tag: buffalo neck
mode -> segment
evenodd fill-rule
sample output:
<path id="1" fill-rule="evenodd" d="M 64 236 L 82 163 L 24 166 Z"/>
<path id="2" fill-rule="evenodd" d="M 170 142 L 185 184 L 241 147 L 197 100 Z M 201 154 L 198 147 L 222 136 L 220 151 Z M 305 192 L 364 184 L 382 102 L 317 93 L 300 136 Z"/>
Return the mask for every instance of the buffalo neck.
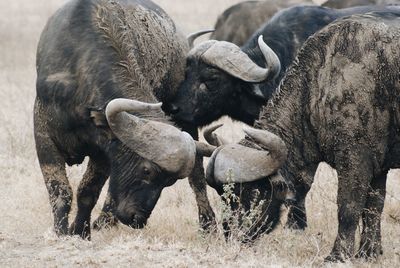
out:
<path id="1" fill-rule="evenodd" d="M 261 108 L 266 103 L 265 99 L 253 95 L 250 93 L 254 90 L 251 88 L 257 84 L 255 84 L 246 82 L 238 80 L 236 84 L 237 88 L 233 91 L 235 92 L 231 99 L 227 103 L 224 113 L 228 115 L 233 119 L 243 122 L 249 125 L 253 125 L 255 121 L 259 116 Z"/>
<path id="2" fill-rule="evenodd" d="M 291 45 L 285 44 L 288 41 L 282 40 L 281 41 L 282 37 L 278 38 L 273 38 L 265 35 L 264 39 L 265 41 L 277 55 L 280 61 L 281 65 L 281 69 L 279 74 L 275 78 L 269 77 L 264 81 L 260 83 L 247 83 L 246 87 L 257 87 L 261 91 L 264 96 L 264 102 L 259 102 L 263 105 L 272 97 L 284 75 L 287 69 L 295 58 L 297 49 L 293 48 Z M 246 44 L 242 49 L 249 57 L 249 58 L 259 66 L 265 68 L 267 67 L 264 56 L 261 51 L 255 37 Z"/>
<path id="3" fill-rule="evenodd" d="M 316 135 L 311 125 L 309 116 L 310 112 L 308 86 L 308 73 L 300 68 L 294 68 L 288 72 L 284 81 L 267 105 L 263 107 L 258 120 L 255 124 L 256 128 L 261 128 L 272 132 L 282 138 L 288 149 L 288 158 L 282 169 L 284 175 L 290 180 L 294 181 L 298 180 L 297 176 L 306 171 L 309 166 L 316 166 L 322 160 L 316 141 Z"/>

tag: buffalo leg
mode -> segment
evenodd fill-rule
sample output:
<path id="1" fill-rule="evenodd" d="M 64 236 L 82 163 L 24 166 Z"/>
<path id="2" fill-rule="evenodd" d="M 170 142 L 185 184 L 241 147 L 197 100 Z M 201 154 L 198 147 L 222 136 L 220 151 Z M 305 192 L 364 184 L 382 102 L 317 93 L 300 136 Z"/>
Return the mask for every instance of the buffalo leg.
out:
<path id="1" fill-rule="evenodd" d="M 198 206 L 199 218 L 200 227 L 205 230 L 207 230 L 216 225 L 215 219 L 215 215 L 208 200 L 207 193 L 205 177 L 203 165 L 203 160 L 201 156 L 196 156 L 195 165 L 191 175 L 189 177 L 189 183 L 195 194 L 196 201 Z"/>
<path id="2" fill-rule="evenodd" d="M 105 158 L 101 158 L 95 159 L 91 157 L 88 164 L 87 169 L 79 185 L 77 195 L 77 201 L 78 209 L 76 217 L 70 228 L 70 233 L 79 235 L 83 238 L 90 239 L 90 218 L 91 212 L 98 199 L 99 195 L 104 184 L 109 175 L 109 165 Z"/>
<path id="3" fill-rule="evenodd" d="M 307 226 L 307 220 L 305 203 L 305 199 L 310 187 L 309 187 L 305 185 L 299 185 L 296 189 L 296 201 L 290 206 L 286 225 L 288 228 L 304 230 Z"/>
<path id="4" fill-rule="evenodd" d="M 196 202 L 198 207 L 200 227 L 204 230 L 208 230 L 211 226 L 216 226 L 215 215 L 212 209 L 207 196 L 207 187 L 204 170 L 203 163 L 203 157 L 196 155 L 195 165 L 191 174 L 189 177 L 189 183 L 195 195 Z M 184 128 L 183 130 L 188 132 L 195 140 L 198 140 L 198 131 L 196 127 L 191 128 Z"/>
<path id="5" fill-rule="evenodd" d="M 57 235 L 64 235 L 68 233 L 68 215 L 70 211 L 73 193 L 66 174 L 65 166 L 65 162 L 51 139 L 35 125 L 35 139 L 39 163 L 44 179 L 47 190 L 49 194 L 50 204 L 51 205 L 54 218 L 54 228 Z"/>
<path id="6" fill-rule="evenodd" d="M 294 203 L 289 207 L 288 217 L 286 225 L 289 228 L 293 229 L 297 229 L 304 230 L 307 226 L 307 218 L 306 213 L 305 200 L 306 196 L 309 191 L 314 178 L 315 172 L 318 166 L 319 165 L 314 166 L 309 168 L 305 171 L 302 172 L 302 176 L 301 180 L 296 180 L 295 185 L 296 194 Z"/>
<path id="7" fill-rule="evenodd" d="M 115 215 L 114 214 L 114 210 L 115 204 L 113 200 L 109 191 L 108 190 L 106 199 L 103 205 L 103 206 L 102 210 L 99 216 L 93 223 L 93 228 L 97 230 L 99 230 L 104 227 L 110 227 L 115 225 L 118 221 Z"/>
<path id="8" fill-rule="evenodd" d="M 337 198 L 338 210 L 338 220 L 339 224 L 338 228 L 338 232 L 332 251 L 325 261 L 342 261 L 354 255 L 355 232 L 367 198 L 369 184 L 372 178 L 372 163 L 367 156 L 369 155 L 367 150 L 341 150 L 335 157 L 336 168 L 338 175 L 338 194 Z"/>
<path id="9" fill-rule="evenodd" d="M 360 247 L 357 257 L 372 258 L 376 257 L 381 254 L 383 254 L 381 242 L 381 215 L 383 210 L 386 191 L 386 182 L 387 174 L 380 176 L 376 177 L 372 180 L 368 194 L 366 204 L 362 215 L 363 229 L 361 236 Z"/>

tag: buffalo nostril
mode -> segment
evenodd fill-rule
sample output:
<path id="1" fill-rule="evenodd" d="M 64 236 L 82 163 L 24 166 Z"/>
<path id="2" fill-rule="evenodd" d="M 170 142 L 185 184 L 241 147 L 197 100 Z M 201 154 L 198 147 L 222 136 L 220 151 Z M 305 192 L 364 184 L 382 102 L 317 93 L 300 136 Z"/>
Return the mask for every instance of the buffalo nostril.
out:
<path id="1" fill-rule="evenodd" d="M 293 196 L 287 196 L 285 200 L 285 205 L 288 207 L 293 206 L 296 202 L 297 201 L 295 197 Z"/>
<path id="2" fill-rule="evenodd" d="M 177 105 L 170 103 L 168 104 L 167 104 L 165 108 L 167 109 L 165 110 L 171 114 L 175 114 L 179 112 L 180 110 L 180 109 Z"/>
<path id="3" fill-rule="evenodd" d="M 172 110 L 171 111 L 172 114 L 177 114 L 180 110 L 181 109 L 177 106 L 173 106 Z"/>

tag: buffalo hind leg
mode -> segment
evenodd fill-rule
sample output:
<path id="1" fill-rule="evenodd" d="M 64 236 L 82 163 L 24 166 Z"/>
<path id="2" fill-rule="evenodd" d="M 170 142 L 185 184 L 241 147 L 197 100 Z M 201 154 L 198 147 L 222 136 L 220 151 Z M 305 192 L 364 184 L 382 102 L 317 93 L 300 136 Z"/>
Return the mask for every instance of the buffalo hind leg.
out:
<path id="1" fill-rule="evenodd" d="M 74 221 L 70 227 L 70 233 L 73 235 L 79 235 L 83 238 L 90 239 L 90 218 L 91 212 L 97 201 L 100 194 L 102 188 L 105 182 L 109 175 L 109 164 L 105 157 L 101 158 L 102 157 L 96 158 L 90 157 L 87 169 L 78 187 L 77 196 L 77 201 L 78 209 L 76 217 Z"/>
<path id="2" fill-rule="evenodd" d="M 386 183 L 387 176 L 386 174 L 373 178 L 372 182 L 371 182 L 364 210 L 362 214 L 363 230 L 362 230 L 359 253 L 355 257 L 362 258 L 375 258 L 379 255 L 383 254 L 382 246 L 381 241 L 381 215 L 383 210 L 385 198 L 386 190 Z"/>
<path id="3" fill-rule="evenodd" d="M 115 204 L 113 200 L 109 191 L 110 190 L 108 190 L 106 199 L 103 205 L 103 207 L 101 212 L 99 216 L 93 223 L 93 229 L 98 230 L 99 230 L 105 227 L 111 227 L 117 224 L 118 221 L 114 213 Z"/>
<path id="4" fill-rule="evenodd" d="M 372 162 L 369 157 L 369 150 L 354 150 L 349 149 L 338 152 L 335 158 L 336 169 L 338 174 L 338 194 L 337 198 L 338 210 L 338 232 L 331 254 L 324 260 L 329 261 L 342 261 L 353 256 L 354 252 L 355 234 L 367 197 L 368 192 L 368 188 L 372 179 Z"/>
<path id="5" fill-rule="evenodd" d="M 68 215 L 70 211 L 73 193 L 66 174 L 65 161 L 58 151 L 52 140 L 45 134 L 36 129 L 35 134 L 35 138 L 38 158 L 40 166 L 44 179 L 47 190 L 49 194 L 50 204 L 51 205 L 54 218 L 54 228 L 57 235 L 64 235 L 68 234 Z"/>

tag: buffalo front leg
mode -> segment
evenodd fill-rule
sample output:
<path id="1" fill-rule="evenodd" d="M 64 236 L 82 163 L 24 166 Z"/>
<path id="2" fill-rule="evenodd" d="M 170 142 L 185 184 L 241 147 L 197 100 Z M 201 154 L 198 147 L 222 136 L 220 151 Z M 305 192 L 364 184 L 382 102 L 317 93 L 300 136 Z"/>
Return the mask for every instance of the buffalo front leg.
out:
<path id="1" fill-rule="evenodd" d="M 105 157 L 100 157 L 96 158 L 90 157 L 87 169 L 78 187 L 77 197 L 77 201 L 78 209 L 76 217 L 74 221 L 70 227 L 70 233 L 74 235 L 76 234 L 81 236 L 83 238 L 90 239 L 90 218 L 91 212 L 97 201 L 102 188 L 105 182 L 109 175 L 110 169 L 109 164 Z"/>
<path id="2" fill-rule="evenodd" d="M 115 207 L 115 203 L 111 196 L 109 189 L 108 190 L 105 202 L 104 202 L 102 210 L 99 216 L 93 223 L 93 227 L 95 230 L 99 230 L 105 227 L 111 227 L 115 225 L 118 221 L 115 215 L 114 216 Z"/>
<path id="3" fill-rule="evenodd" d="M 189 178 L 189 183 L 194 192 L 196 200 L 198 206 L 199 218 L 200 227 L 204 230 L 210 230 L 211 227 L 216 226 L 215 215 L 212 209 L 207 196 L 207 191 L 205 178 L 203 164 L 203 158 L 200 156 L 196 156 L 195 165 L 193 170 Z"/>
<path id="4" fill-rule="evenodd" d="M 332 250 L 330 254 L 325 260 L 328 261 L 343 261 L 348 258 L 353 256 L 354 252 L 355 234 L 361 214 L 367 198 L 369 184 L 372 178 L 372 161 L 370 161 L 368 151 L 347 150 L 343 150 L 335 156 L 336 167 L 338 175 L 338 194 L 337 198 L 338 210 L 338 233 Z"/>
<path id="5" fill-rule="evenodd" d="M 383 254 L 382 246 L 381 241 L 381 215 L 383 210 L 385 198 L 386 190 L 386 184 L 387 174 L 376 177 L 374 177 L 370 185 L 365 206 L 362 215 L 363 228 L 361 236 L 360 247 L 357 257 L 368 258 L 375 258 L 379 255 Z"/>
<path id="6" fill-rule="evenodd" d="M 195 164 L 192 172 L 189 178 L 189 183 L 195 195 L 196 202 L 198 207 L 200 227 L 204 230 L 210 230 L 211 227 L 216 226 L 215 215 L 212 209 L 207 196 L 207 187 L 204 170 L 203 163 L 203 157 L 196 154 Z M 195 140 L 199 139 L 198 131 L 197 127 L 186 127 L 182 129 L 188 132 Z"/>
<path id="7" fill-rule="evenodd" d="M 286 226 L 291 229 L 295 229 L 304 230 L 307 226 L 307 220 L 305 203 L 305 199 L 310 187 L 305 185 L 299 185 L 296 189 L 296 197 L 294 202 L 290 206 L 288 214 Z"/>
<path id="8" fill-rule="evenodd" d="M 68 234 L 68 215 L 70 211 L 72 199 L 72 190 L 66 175 L 65 162 L 51 139 L 46 135 L 36 130 L 35 137 L 38 158 L 40 166 L 44 179 L 45 184 L 47 189 L 54 218 L 54 229 L 57 235 L 64 235 Z"/>
<path id="9" fill-rule="evenodd" d="M 300 173 L 301 177 L 297 179 L 294 183 L 295 191 L 295 198 L 294 202 L 290 206 L 286 225 L 288 228 L 295 229 L 304 230 L 307 226 L 307 220 L 305 202 L 306 196 L 309 191 L 314 178 L 315 173 L 318 165 L 310 165 L 306 170 Z"/>

